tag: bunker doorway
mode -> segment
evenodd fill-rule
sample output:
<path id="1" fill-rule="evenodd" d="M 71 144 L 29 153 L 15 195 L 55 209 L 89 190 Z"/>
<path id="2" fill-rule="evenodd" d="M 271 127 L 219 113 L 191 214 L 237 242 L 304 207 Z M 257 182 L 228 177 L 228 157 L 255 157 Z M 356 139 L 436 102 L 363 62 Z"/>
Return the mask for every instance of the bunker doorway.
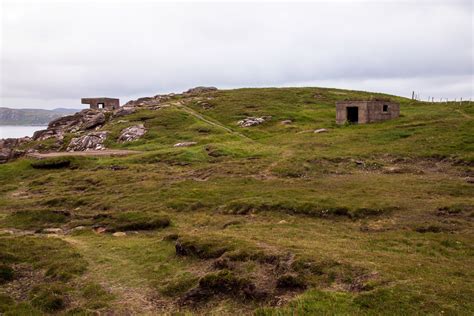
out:
<path id="1" fill-rule="evenodd" d="M 358 123 L 358 107 L 347 107 L 347 121 L 350 123 Z"/>
<path id="2" fill-rule="evenodd" d="M 103 109 L 104 107 L 104 103 L 98 103 L 98 107 L 99 109 Z"/>

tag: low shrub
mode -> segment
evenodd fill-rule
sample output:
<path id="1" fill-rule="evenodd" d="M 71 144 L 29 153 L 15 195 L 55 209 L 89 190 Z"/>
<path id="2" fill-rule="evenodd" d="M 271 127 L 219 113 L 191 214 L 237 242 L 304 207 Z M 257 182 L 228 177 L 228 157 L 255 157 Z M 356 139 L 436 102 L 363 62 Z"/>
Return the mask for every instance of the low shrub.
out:
<path id="1" fill-rule="evenodd" d="M 8 282 L 13 280 L 14 278 L 14 270 L 8 265 L 0 263 L 0 284 Z"/>

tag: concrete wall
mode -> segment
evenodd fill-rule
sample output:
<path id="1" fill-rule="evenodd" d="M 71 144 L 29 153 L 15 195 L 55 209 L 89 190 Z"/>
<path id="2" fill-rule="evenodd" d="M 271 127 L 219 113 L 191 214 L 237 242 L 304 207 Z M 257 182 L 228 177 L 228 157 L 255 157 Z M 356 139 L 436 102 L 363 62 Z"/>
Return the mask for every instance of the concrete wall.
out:
<path id="1" fill-rule="evenodd" d="M 358 107 L 359 111 L 358 112 L 359 124 L 363 124 L 367 123 L 383 121 L 399 117 L 400 113 L 400 108 L 399 104 L 395 102 L 381 101 L 340 101 L 336 103 L 336 124 L 344 124 L 347 120 L 347 107 Z M 383 105 L 387 105 L 388 108 L 386 112 L 383 111 Z"/>
<path id="2" fill-rule="evenodd" d="M 120 104 L 119 99 L 109 98 L 82 98 L 81 101 L 82 104 L 89 104 L 91 109 L 102 109 L 98 106 L 103 103 L 103 109 L 108 110 L 115 110 L 119 108 L 120 108 Z"/>

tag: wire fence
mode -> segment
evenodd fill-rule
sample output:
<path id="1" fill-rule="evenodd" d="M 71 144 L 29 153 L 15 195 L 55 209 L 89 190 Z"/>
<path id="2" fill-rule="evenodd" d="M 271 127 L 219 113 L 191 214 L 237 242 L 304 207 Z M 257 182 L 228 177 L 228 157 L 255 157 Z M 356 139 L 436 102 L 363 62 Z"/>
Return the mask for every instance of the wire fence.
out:
<path id="1" fill-rule="evenodd" d="M 467 99 L 462 97 L 449 99 L 449 98 L 437 98 L 429 96 L 426 98 L 422 98 L 422 96 L 414 91 L 412 91 L 412 95 L 411 99 L 414 100 L 423 102 L 438 103 L 459 103 L 460 106 L 464 103 L 470 105 L 471 105 L 471 98 Z"/>

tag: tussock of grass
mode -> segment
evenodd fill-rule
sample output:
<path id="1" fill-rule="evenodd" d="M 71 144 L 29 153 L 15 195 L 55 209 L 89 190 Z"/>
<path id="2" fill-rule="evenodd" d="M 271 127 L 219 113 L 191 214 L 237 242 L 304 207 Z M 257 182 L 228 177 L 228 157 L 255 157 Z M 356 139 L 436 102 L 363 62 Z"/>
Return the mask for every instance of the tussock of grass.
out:
<path id="1" fill-rule="evenodd" d="M 36 169 L 57 169 L 66 168 L 71 166 L 71 160 L 67 158 L 49 158 L 51 159 L 47 159 L 35 161 L 31 163 L 31 166 Z"/>
<path id="2" fill-rule="evenodd" d="M 66 307 L 66 296 L 67 290 L 63 284 L 57 283 L 51 283 L 34 287 L 30 293 L 30 298 L 32 305 L 44 312 L 48 313 L 52 313 L 60 311 Z"/>
<path id="3" fill-rule="evenodd" d="M 359 208 L 351 209 L 347 207 L 328 207 L 308 202 L 295 202 L 293 201 L 281 202 L 247 201 L 235 201 L 230 203 L 224 208 L 226 213 L 240 215 L 244 215 L 256 212 L 282 212 L 292 214 L 305 215 L 315 217 L 325 218 L 344 217 L 354 219 L 364 218 L 383 215 L 387 215 L 397 208 L 396 207 L 378 208 Z"/>
<path id="4" fill-rule="evenodd" d="M 198 237 L 191 237 L 180 237 L 176 242 L 176 254 L 182 256 L 191 256 L 196 257 L 202 259 L 208 259 L 217 258 L 224 254 L 228 250 L 232 249 L 232 246 L 221 241 L 212 240 L 206 239 L 202 239 Z"/>
<path id="5" fill-rule="evenodd" d="M 25 263 L 30 264 L 37 269 L 42 269 L 46 271 L 46 275 L 52 278 L 60 280 L 68 280 L 85 272 L 87 264 L 81 256 L 76 252 L 64 241 L 56 239 L 29 237 L 0 237 L 0 258 L 8 258 L 11 263 Z"/>
<path id="6" fill-rule="evenodd" d="M 42 210 L 22 210 L 20 211 L 16 211 L 8 215 L 3 222 L 5 226 L 21 229 L 30 229 L 39 230 L 42 228 L 52 227 L 56 227 L 66 223 L 69 221 L 71 216 L 69 212 L 64 211 Z"/>
<path id="7" fill-rule="evenodd" d="M 107 230 L 111 232 L 120 231 L 145 230 L 152 230 L 165 228 L 170 226 L 171 222 L 169 218 L 165 215 L 159 213 L 145 212 L 134 212 L 131 211 L 127 212 L 123 212 L 113 213 L 109 215 L 102 217 L 97 217 L 97 220 L 95 221 L 95 225 L 102 225 L 106 226 Z"/>

